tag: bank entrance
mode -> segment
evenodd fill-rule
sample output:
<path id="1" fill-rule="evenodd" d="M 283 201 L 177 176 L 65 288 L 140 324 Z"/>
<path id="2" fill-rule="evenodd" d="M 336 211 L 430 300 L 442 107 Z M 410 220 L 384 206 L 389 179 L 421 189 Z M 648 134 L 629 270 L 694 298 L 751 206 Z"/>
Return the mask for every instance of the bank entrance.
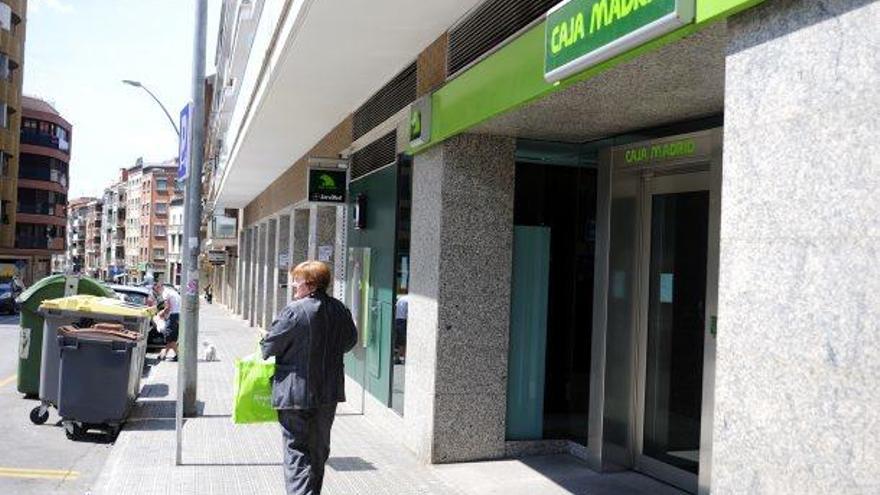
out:
<path id="1" fill-rule="evenodd" d="M 623 389 L 631 391 L 627 450 L 631 456 L 625 464 L 693 493 L 701 485 L 708 486 L 714 369 L 721 175 L 721 131 L 717 129 L 617 147 L 603 153 L 601 168 L 609 175 L 607 292 L 598 299 L 608 301 L 604 329 L 600 318 L 595 330 L 611 349 L 630 348 L 628 361 L 606 360 L 608 371 L 630 378 Z M 610 408 L 604 420 L 628 421 Z M 621 399 L 619 391 L 606 390 L 606 401 Z"/>
<path id="2" fill-rule="evenodd" d="M 721 179 L 721 117 L 710 117 L 641 131 L 578 145 L 522 140 L 517 145 L 508 383 L 507 442 L 566 440 L 599 471 L 634 469 L 695 494 L 708 480 L 711 443 Z"/>

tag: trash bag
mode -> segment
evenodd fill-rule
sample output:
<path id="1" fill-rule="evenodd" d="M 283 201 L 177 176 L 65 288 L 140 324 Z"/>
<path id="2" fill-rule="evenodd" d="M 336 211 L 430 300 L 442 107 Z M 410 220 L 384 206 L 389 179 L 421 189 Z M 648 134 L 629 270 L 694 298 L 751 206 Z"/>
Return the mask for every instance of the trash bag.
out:
<path id="1" fill-rule="evenodd" d="M 274 357 L 264 361 L 258 352 L 235 361 L 236 369 L 236 376 L 232 419 L 235 424 L 245 424 L 271 422 L 277 422 L 277 412 L 272 406 L 272 379 L 275 369 Z"/>

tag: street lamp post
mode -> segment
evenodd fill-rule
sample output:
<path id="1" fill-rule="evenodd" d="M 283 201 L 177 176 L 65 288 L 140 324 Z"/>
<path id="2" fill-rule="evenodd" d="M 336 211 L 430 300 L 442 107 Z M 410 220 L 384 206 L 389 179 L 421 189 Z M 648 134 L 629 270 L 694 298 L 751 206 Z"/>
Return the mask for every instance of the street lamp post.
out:
<path id="1" fill-rule="evenodd" d="M 145 86 L 141 82 L 137 81 L 129 80 L 123 80 L 122 82 L 127 85 L 143 89 L 160 107 L 163 111 L 177 134 L 178 138 L 180 138 L 180 131 L 177 125 L 172 117 L 166 108 L 156 96 Z"/>

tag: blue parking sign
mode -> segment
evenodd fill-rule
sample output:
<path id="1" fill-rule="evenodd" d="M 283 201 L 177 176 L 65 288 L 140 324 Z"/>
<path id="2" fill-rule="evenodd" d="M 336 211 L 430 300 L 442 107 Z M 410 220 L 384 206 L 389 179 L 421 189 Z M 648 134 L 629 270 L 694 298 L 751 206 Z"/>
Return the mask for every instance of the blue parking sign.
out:
<path id="1" fill-rule="evenodd" d="M 180 111 L 180 128 L 179 151 L 178 161 L 179 165 L 178 170 L 178 179 L 186 179 L 190 155 L 190 115 L 191 103 L 189 103 Z"/>

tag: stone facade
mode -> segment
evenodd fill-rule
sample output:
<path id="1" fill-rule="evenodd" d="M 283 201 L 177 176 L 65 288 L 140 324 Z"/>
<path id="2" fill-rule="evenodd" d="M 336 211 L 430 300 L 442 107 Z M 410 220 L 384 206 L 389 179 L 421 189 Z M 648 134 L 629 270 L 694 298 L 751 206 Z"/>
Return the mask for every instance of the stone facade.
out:
<path id="1" fill-rule="evenodd" d="M 408 443 L 424 461 L 440 463 L 504 456 L 507 360 L 512 248 L 515 143 L 513 139 L 488 136 L 465 135 L 451 139 L 414 159 L 411 250 L 412 256 L 405 407 Z"/>
<path id="2" fill-rule="evenodd" d="M 726 78 L 723 193 L 713 472 L 712 493 L 880 493 L 877 447 L 880 443 L 880 326 L 880 253 L 877 248 L 877 234 L 880 230 L 880 138 L 880 29 L 880 3 L 867 1 L 769 1 L 730 20 Z"/>

